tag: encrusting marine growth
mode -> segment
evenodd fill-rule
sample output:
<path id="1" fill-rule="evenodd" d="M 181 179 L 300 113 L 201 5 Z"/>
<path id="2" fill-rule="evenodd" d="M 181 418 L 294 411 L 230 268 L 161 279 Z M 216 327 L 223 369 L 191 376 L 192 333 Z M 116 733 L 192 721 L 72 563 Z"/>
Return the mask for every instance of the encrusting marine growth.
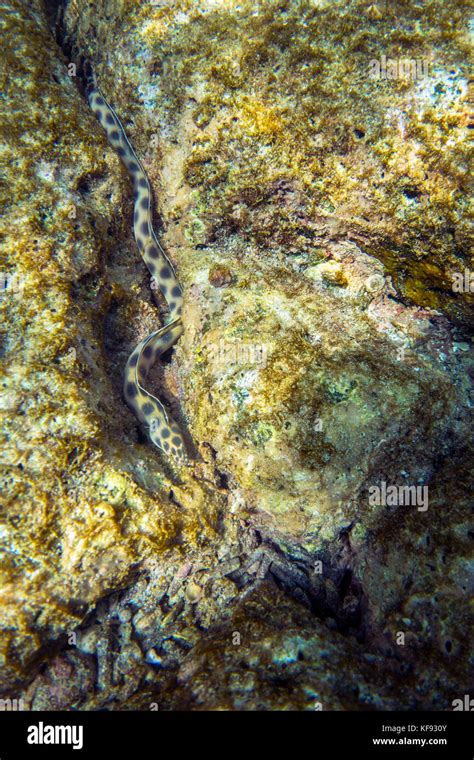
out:
<path id="1" fill-rule="evenodd" d="M 151 219 L 151 188 L 146 174 L 127 138 L 123 127 L 115 112 L 98 89 L 91 66 L 87 63 L 85 67 L 86 91 L 89 104 L 105 131 L 109 141 L 119 155 L 133 180 L 134 190 L 134 234 L 139 250 L 152 277 L 157 283 L 169 309 L 169 319 L 166 324 L 143 339 L 132 352 L 127 361 L 124 377 L 124 394 L 126 401 L 155 445 L 179 464 L 186 464 L 187 457 L 182 434 L 179 427 L 159 400 L 143 387 L 149 370 L 156 360 L 177 341 L 182 333 L 182 292 L 171 263 L 165 254 L 154 232 Z"/>

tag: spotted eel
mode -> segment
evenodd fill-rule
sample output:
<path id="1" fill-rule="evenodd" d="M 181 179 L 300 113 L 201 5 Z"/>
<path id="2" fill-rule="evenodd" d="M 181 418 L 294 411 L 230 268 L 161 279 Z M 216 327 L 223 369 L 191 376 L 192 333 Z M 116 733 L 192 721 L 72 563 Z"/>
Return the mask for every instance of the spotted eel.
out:
<path id="1" fill-rule="evenodd" d="M 167 303 L 169 314 L 164 326 L 144 338 L 134 349 L 126 363 L 123 388 L 125 400 L 148 435 L 152 443 L 179 465 L 187 464 L 187 456 L 182 433 L 178 425 L 161 402 L 144 387 L 149 370 L 158 358 L 178 340 L 183 331 L 181 319 L 183 300 L 182 292 L 171 263 L 165 254 L 153 229 L 151 216 L 152 194 L 148 178 L 129 141 L 118 116 L 97 87 L 94 72 L 87 62 L 84 67 L 85 89 L 89 105 L 106 133 L 109 142 L 118 154 L 133 180 L 134 196 L 134 215 L 133 226 L 136 243 L 144 261 L 153 279 L 157 284 Z"/>

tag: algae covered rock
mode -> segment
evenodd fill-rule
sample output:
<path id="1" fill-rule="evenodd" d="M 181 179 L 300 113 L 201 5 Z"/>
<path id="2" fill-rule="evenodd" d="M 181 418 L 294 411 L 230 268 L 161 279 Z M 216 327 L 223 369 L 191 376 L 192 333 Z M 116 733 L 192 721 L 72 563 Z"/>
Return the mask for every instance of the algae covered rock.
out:
<path id="1" fill-rule="evenodd" d="M 41 3 L 11 3 L 2 17 L 5 51 L 2 76 L 7 96 L 2 105 L 2 134 L 10 157 L 2 190 L 3 217 L 2 266 L 2 360 L 1 373 L 2 451 L 2 611 L 1 616 L 2 688 L 23 678 L 42 643 L 67 635 L 104 593 L 126 581 L 138 559 L 175 541 L 185 522 L 163 488 L 167 477 L 157 474 L 153 454 L 146 448 L 138 482 L 129 474 L 128 436 L 137 437 L 132 418 L 127 432 L 120 427 L 124 415 L 120 387 L 126 348 L 118 355 L 107 331 L 123 292 L 107 264 L 121 222 L 113 215 L 125 184 L 116 158 L 100 133 L 63 60 L 47 26 Z M 206 507 L 198 520 L 206 520 Z"/>
<path id="2" fill-rule="evenodd" d="M 5 554 L 2 614 L 3 689 L 22 683 L 29 707 L 81 708 L 137 709 L 288 709 L 445 709 L 467 685 L 468 505 L 471 453 L 468 444 L 472 386 L 470 255 L 467 204 L 468 158 L 467 25 L 461 1 L 367 6 L 365 2 L 252 2 L 66 3 L 56 22 L 53 4 L 47 3 L 55 43 L 39 0 L 28 9 L 12 0 L 5 16 L 8 99 L 3 130 L 13 161 L 2 193 L 6 211 L 4 269 L 14 284 L 2 297 L 5 321 L 2 375 Z M 101 90 L 116 110 L 154 188 L 156 228 L 184 289 L 183 334 L 170 362 L 152 372 L 151 383 L 186 427 L 193 465 L 177 475 L 144 440 L 121 398 L 121 373 L 130 350 L 159 324 L 160 313 L 131 233 L 132 193 L 128 177 L 82 97 L 76 62 L 90 58 Z M 32 660 L 46 664 L 41 673 L 26 674 Z M 55 642 L 55 656 L 47 658 L 43 646 Z"/>

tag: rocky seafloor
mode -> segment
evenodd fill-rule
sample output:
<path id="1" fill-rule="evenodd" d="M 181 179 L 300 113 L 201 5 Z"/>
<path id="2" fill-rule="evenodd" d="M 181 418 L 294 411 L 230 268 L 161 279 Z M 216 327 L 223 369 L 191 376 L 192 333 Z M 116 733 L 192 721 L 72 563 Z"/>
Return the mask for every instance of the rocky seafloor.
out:
<path id="1" fill-rule="evenodd" d="M 5 0 L 2 18 L 2 204 L 1 455 L 0 696 L 22 699 L 27 709 L 295 710 L 449 710 L 470 688 L 469 604 L 473 588 L 471 497 L 472 489 L 472 229 L 468 216 L 472 92 L 469 88 L 467 7 L 461 0 L 376 2 L 349 1 L 113 0 L 54 2 Z M 99 86 L 119 116 L 154 188 L 156 229 L 185 289 L 184 333 L 167 362 L 152 371 L 151 386 L 167 403 L 185 430 L 193 464 L 179 471 L 149 444 L 122 398 L 122 371 L 131 349 L 160 323 L 160 307 L 133 238 L 131 181 L 84 98 L 76 66 L 83 56 L 92 61 Z M 373 490 L 397 486 L 397 498 L 375 499 Z M 417 498 L 407 505 L 399 495 L 404 486 Z"/>

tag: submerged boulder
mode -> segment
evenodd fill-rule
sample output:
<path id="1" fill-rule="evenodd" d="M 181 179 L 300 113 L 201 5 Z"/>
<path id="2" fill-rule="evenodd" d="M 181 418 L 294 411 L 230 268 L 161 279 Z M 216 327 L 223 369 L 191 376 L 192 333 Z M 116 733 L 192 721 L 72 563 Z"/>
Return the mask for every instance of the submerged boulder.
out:
<path id="1" fill-rule="evenodd" d="M 464 7 L 460 1 L 431 1 L 424 12 L 405 4 L 383 9 L 357 2 L 250 2 L 68 3 L 56 24 L 50 2 L 50 22 L 62 49 L 53 41 L 40 0 L 27 9 L 12 0 L 4 20 L 9 80 L 5 135 L 13 158 L 5 191 L 7 272 L 22 284 L 1 299 L 7 325 L 3 362 L 5 547 L 2 613 L 3 689 L 20 682 L 31 707 L 54 703 L 57 708 L 144 707 L 158 699 L 163 709 L 312 709 L 320 700 L 330 709 L 450 708 L 451 700 L 466 689 L 468 564 L 469 428 L 472 380 L 468 228 L 466 213 L 468 106 Z M 154 188 L 156 228 L 184 289 L 183 334 L 170 362 L 152 371 L 150 382 L 185 426 L 193 466 L 178 474 L 146 443 L 121 397 L 121 372 L 131 348 L 159 324 L 159 307 L 131 234 L 132 192 L 128 177 L 76 86 L 79 57 L 92 60 L 100 88 L 116 110 Z M 43 646 L 55 642 L 55 656 L 38 676 L 27 668 L 46 659 Z M 230 642 L 234 631 L 245 634 L 245 654 Z M 224 671 L 212 678 L 225 641 Z M 67 671 L 68 688 L 56 690 Z"/>

